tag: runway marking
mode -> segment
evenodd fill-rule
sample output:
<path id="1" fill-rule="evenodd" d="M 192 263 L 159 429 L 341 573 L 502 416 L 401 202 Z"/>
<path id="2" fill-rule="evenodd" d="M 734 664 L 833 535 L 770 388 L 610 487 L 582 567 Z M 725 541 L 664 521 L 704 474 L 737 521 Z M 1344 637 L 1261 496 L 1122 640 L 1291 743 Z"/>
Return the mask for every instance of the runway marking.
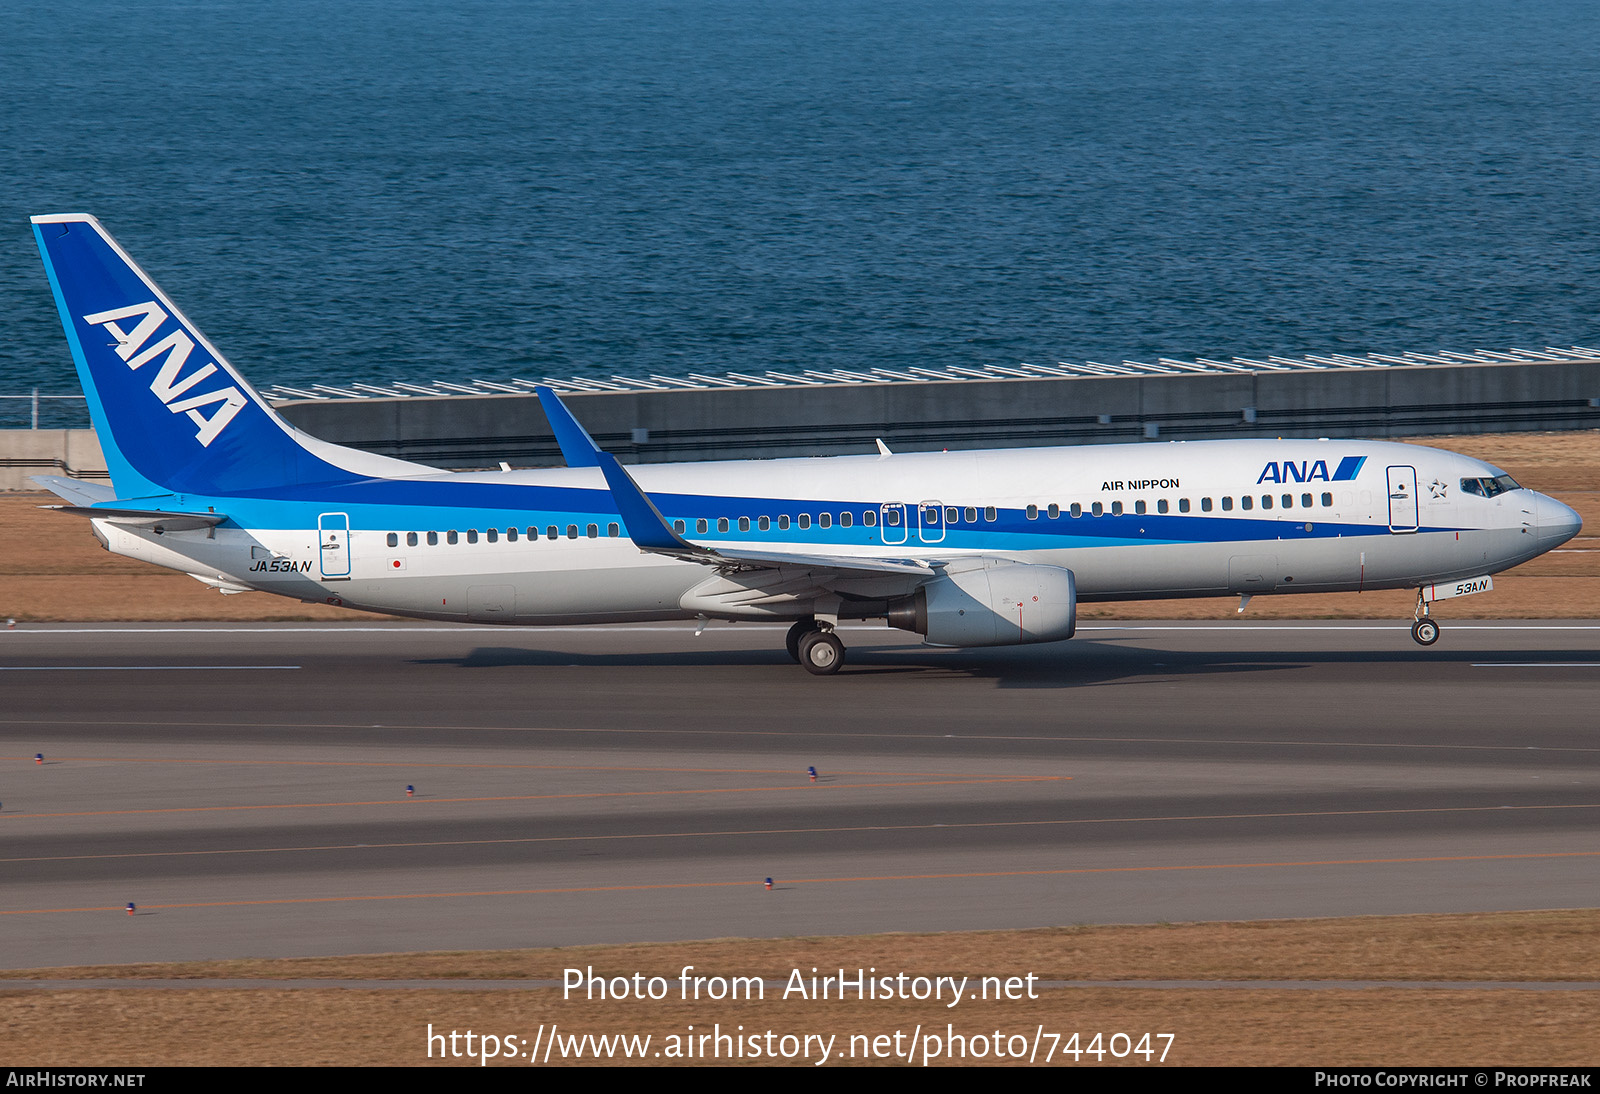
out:
<path id="1" fill-rule="evenodd" d="M 46 671 L 235 671 L 258 670 L 299 670 L 302 666 L 296 665 L 135 665 L 79 666 L 0 666 L 0 671 L 39 672 Z"/>
<path id="2" fill-rule="evenodd" d="M 1390 631 L 1409 632 L 1409 627 L 1402 622 L 1389 623 L 1345 624 L 1213 624 L 1119 625 L 1079 625 L 1078 631 L 1149 631 L 1178 633 L 1196 631 L 1294 631 L 1313 633 L 1328 631 L 1345 631 L 1382 633 Z M 1465 623 L 1451 620 L 1448 627 L 1452 631 L 1584 631 L 1600 630 L 1600 624 L 1561 624 Z"/>
<path id="3" fill-rule="evenodd" d="M 39 813 L 2 814 L 0 820 L 133 815 L 174 814 L 379 806 L 415 807 L 425 805 L 520 801 L 560 800 L 785 792 L 823 793 L 840 790 L 883 789 L 1067 781 L 1071 776 L 1009 776 L 875 783 L 827 783 L 755 787 L 709 788 L 639 791 L 604 791 L 575 793 L 437 798 L 402 798 L 363 801 L 249 804 Z"/>
<path id="4" fill-rule="evenodd" d="M 332 624 L 324 626 L 266 626 L 202 627 L 190 626 L 66 627 L 32 630 L 25 626 L 3 632 L 8 635 L 119 634 L 332 634 L 366 633 L 404 636 L 411 634 L 486 634 L 481 627 L 471 625 L 443 626 L 347 626 Z M 1210 624 L 1175 621 L 1158 625 L 1134 623 L 1119 625 L 1111 623 L 1080 624 L 1078 631 L 1155 631 L 1176 632 L 1199 631 L 1356 631 L 1373 632 L 1402 631 L 1408 629 L 1402 622 L 1380 622 L 1325 624 L 1306 622 L 1275 624 Z M 621 633 L 686 633 L 693 619 L 656 624 L 529 625 L 519 629 L 521 634 L 580 633 L 598 635 Z M 1515 622 L 1462 623 L 1451 621 L 1450 630 L 1523 631 L 1600 631 L 1600 624 L 1527 624 Z M 843 624 L 839 629 L 852 632 L 882 632 L 882 627 Z M 746 623 L 750 631 L 762 625 Z"/>
<path id="5" fill-rule="evenodd" d="M 932 830 L 1021 828 L 1104 824 L 1262 820 L 1453 813 L 1493 813 L 1557 810 L 1600 809 L 1600 802 L 1565 805 L 1443 807 L 1235 814 L 1072 818 L 1054 820 L 971 822 L 669 832 L 653 832 L 501 838 L 474 840 L 373 842 L 354 844 L 314 845 L 0 858 L 0 864 L 82 861 L 358 850 L 377 850 L 639 840 L 920 831 Z"/>
<path id="6" fill-rule="evenodd" d="M 243 759 L 227 758 L 129 757 L 93 757 L 52 754 L 51 763 L 122 763 L 220 766 L 288 766 L 429 769 L 579 771 L 638 773 L 741 774 L 789 775 L 804 779 L 804 773 L 791 768 L 719 768 L 623 765 L 581 765 L 510 763 L 456 763 L 389 761 Z M 829 769 L 823 777 L 831 779 L 843 776 L 905 777 L 964 779 L 971 777 L 965 773 L 953 772 L 846 770 Z M 0 760 L 28 761 L 31 755 L 0 756 Z M 1040 776 L 1020 775 L 992 777 L 1005 779 L 1030 780 Z"/>
<path id="7" fill-rule="evenodd" d="M 707 737 L 772 738 L 801 736 L 809 739 L 840 738 L 850 740 L 930 741 L 949 740 L 995 741 L 1020 740 L 1083 744 L 1131 744 L 1305 747 L 1491 752 L 1498 751 L 1572 753 L 1600 752 L 1600 747 L 1529 745 L 1429 744 L 1389 740 L 1341 741 L 1260 738 L 1241 739 L 1200 736 L 1188 738 L 1055 736 L 1033 735 L 926 733 L 921 734 L 844 731 L 809 728 L 790 730 L 726 729 L 685 729 L 672 732 Z M 574 727 L 445 724 L 385 725 L 302 722 L 198 722 L 74 719 L 0 718 L 0 725 L 43 726 L 55 729 L 99 726 L 132 727 L 294 730 L 298 729 L 365 730 L 380 728 L 387 731 L 418 732 L 456 731 L 462 732 L 594 735 L 661 735 L 662 730 L 613 727 L 586 728 Z"/>
<path id="8" fill-rule="evenodd" d="M 1199 864 L 1193 865 L 1088 867 L 1032 870 L 847 876 L 816 878 L 774 878 L 778 885 L 815 885 L 1008 878 L 1266 869 L 1572 859 L 1600 857 L 1600 851 L 1477 855 Z M 487 897 L 616 893 L 675 890 L 758 889 L 765 883 L 748 879 L 733 881 L 666 882 L 625 885 L 552 887 L 544 888 L 254 899 L 139 905 L 145 911 L 472 898 Z M 2 910 L 0 916 L 80 913 L 85 912 L 124 912 L 124 905 Z"/>
<path id="9" fill-rule="evenodd" d="M 1491 663 L 1473 663 L 1471 667 L 1480 668 L 1502 668 L 1506 667 L 1525 668 L 1595 668 L 1600 667 L 1600 662 L 1495 662 Z"/>

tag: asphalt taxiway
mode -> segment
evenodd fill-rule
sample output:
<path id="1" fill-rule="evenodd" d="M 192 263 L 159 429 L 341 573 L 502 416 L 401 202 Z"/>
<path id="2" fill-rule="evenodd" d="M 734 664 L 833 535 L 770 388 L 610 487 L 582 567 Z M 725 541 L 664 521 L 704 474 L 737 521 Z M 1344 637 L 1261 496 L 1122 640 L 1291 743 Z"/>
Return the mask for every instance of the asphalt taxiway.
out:
<path id="1" fill-rule="evenodd" d="M 1246 619 L 1209 624 L 1088 624 L 1071 643 L 991 650 L 930 650 L 893 631 L 847 627 L 848 663 L 838 677 L 812 678 L 781 652 L 782 628 L 714 625 L 697 639 L 688 624 L 536 630 L 394 625 L 36 625 L 0 632 L 0 960 L 4 968 L 228 957 L 497 948 L 650 940 L 1596 906 L 1600 895 L 1600 622 L 1448 623 L 1438 646 L 1414 646 L 1404 622 L 1258 623 Z"/>

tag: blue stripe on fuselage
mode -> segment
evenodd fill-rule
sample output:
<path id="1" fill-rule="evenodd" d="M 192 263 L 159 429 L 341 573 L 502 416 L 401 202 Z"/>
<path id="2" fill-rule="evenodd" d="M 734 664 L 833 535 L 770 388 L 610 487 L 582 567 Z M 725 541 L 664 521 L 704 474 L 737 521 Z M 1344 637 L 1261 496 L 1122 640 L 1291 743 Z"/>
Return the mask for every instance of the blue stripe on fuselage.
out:
<path id="1" fill-rule="evenodd" d="M 998 509 L 996 521 L 960 522 L 930 529 L 930 539 L 922 538 L 916 524 L 917 506 L 904 507 L 909 527 L 864 526 L 861 515 L 880 512 L 876 504 L 811 499 L 747 498 L 698 494 L 651 493 L 651 498 L 668 520 L 686 521 L 686 538 L 696 542 L 761 542 L 974 552 L 1001 550 L 1038 550 L 1121 545 L 1326 539 L 1362 535 L 1390 535 L 1386 524 L 1318 521 L 1314 509 L 1289 519 L 1187 514 L 1112 514 L 1027 518 L 1024 510 Z M 367 479 L 297 487 L 292 501 L 262 492 L 222 497 L 175 495 L 156 503 L 179 512 L 210 508 L 229 514 L 230 524 L 250 529 L 314 529 L 322 512 L 347 512 L 353 530 L 392 532 L 477 529 L 622 522 L 609 490 L 492 483 Z M 853 527 L 777 528 L 777 516 L 852 513 Z M 762 515 L 773 519 L 769 530 L 760 531 L 755 523 Z M 729 531 L 716 531 L 717 518 L 729 518 Z M 739 517 L 751 519 L 750 530 L 738 530 Z M 707 520 L 708 532 L 697 532 L 694 521 Z M 1459 530 L 1454 528 L 1423 528 L 1422 532 Z"/>

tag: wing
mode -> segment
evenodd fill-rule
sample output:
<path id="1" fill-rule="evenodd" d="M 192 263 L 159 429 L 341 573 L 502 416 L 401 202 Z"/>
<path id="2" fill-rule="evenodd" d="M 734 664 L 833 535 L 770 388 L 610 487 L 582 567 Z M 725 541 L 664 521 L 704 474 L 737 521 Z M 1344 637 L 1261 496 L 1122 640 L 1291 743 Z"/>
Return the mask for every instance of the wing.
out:
<path id="1" fill-rule="evenodd" d="M 562 442 L 567 462 L 575 466 L 574 454 L 586 461 L 580 465 L 600 467 L 631 539 L 641 550 L 712 566 L 725 573 L 760 570 L 784 570 L 807 576 L 814 585 L 827 586 L 829 575 L 843 579 L 891 575 L 916 579 L 935 576 L 939 563 L 919 559 L 761 551 L 732 548 L 713 548 L 693 543 L 674 531 L 657 506 L 613 456 L 599 449 L 550 388 L 542 387 L 536 389 L 547 416 Z M 579 441 L 588 443 L 585 453 L 568 452 L 567 444 Z"/>

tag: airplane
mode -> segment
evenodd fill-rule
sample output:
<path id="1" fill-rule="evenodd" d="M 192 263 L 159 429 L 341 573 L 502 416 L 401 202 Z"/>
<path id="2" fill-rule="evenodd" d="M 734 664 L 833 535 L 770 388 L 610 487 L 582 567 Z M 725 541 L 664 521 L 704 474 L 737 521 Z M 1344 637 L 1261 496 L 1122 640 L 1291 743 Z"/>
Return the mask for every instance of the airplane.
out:
<path id="1" fill-rule="evenodd" d="M 1417 588 L 1412 637 L 1425 646 L 1439 639 L 1432 603 L 1492 589 L 1492 575 L 1551 550 L 1579 532 L 1580 515 L 1481 460 L 1410 444 L 1333 440 L 1240 440 L 914 453 L 830 457 L 624 466 L 598 446 L 549 387 L 537 390 L 566 467 L 456 473 L 337 445 L 300 432 L 275 412 L 90 215 L 58 213 L 31 219 L 112 484 L 38 476 L 110 551 L 185 573 L 225 593 L 260 592 L 398 616 L 487 624 L 552 625 L 699 619 L 789 622 L 786 650 L 813 675 L 837 673 L 846 655 L 836 629 L 840 619 L 880 619 L 940 647 L 995 646 L 1071 639 L 1079 603 L 1237 595 L 1242 610 L 1253 595 Z"/>

